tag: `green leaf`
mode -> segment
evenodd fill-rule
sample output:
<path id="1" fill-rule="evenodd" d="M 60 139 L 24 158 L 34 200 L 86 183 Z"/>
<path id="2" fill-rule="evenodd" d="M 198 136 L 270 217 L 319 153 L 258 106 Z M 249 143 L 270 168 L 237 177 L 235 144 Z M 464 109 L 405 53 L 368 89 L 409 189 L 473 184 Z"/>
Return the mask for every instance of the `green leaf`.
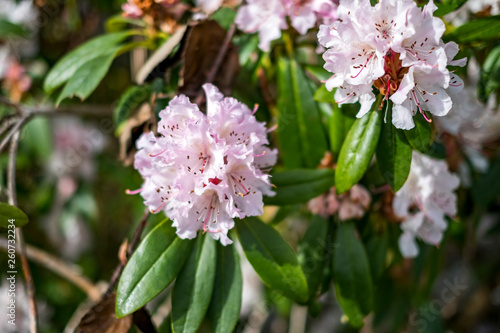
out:
<path id="1" fill-rule="evenodd" d="M 337 245 L 333 258 L 333 275 L 335 291 L 337 299 L 343 311 L 349 319 L 352 326 L 360 328 L 363 324 L 363 318 L 372 310 L 373 296 L 373 289 L 370 269 L 366 253 L 362 244 L 356 235 L 355 226 L 353 222 L 340 222 L 337 232 L 335 244 Z"/>
<path id="2" fill-rule="evenodd" d="M 333 109 L 333 113 L 329 120 L 330 144 L 331 150 L 335 157 L 337 157 L 340 151 L 344 141 L 349 131 L 356 119 L 355 115 L 352 115 L 347 112 L 346 107 L 350 104 L 345 104 L 340 109 L 335 102 Z"/>
<path id="3" fill-rule="evenodd" d="M 209 308 L 209 317 L 212 322 L 212 333 L 219 333 L 232 332 L 238 320 L 240 313 L 242 298 L 242 275 L 239 261 L 239 257 L 234 246 L 224 246 L 217 242 L 217 258 L 215 280 L 214 288 L 211 302 Z"/>
<path id="4" fill-rule="evenodd" d="M 110 50 L 115 49 L 118 44 L 128 37 L 134 34 L 136 32 L 130 31 L 122 32 L 104 35 L 93 39 L 73 50 L 60 59 L 50 71 L 44 81 L 44 91 L 49 94 L 73 77 L 77 70 L 86 63 L 105 54 L 109 54 Z"/>
<path id="5" fill-rule="evenodd" d="M 223 7 L 221 8 L 211 15 L 211 19 L 217 22 L 223 29 L 228 30 L 233 23 L 235 19 L 236 15 L 236 11 L 228 7 Z"/>
<path id="6" fill-rule="evenodd" d="M 388 247 L 388 232 L 384 232 L 380 234 L 374 233 L 367 242 L 366 247 L 366 251 L 368 256 L 373 279 L 373 281 L 377 281 L 381 276 L 385 269 L 385 265 Z"/>
<path id="7" fill-rule="evenodd" d="M 413 149 L 418 151 L 424 153 L 428 152 L 431 147 L 432 141 L 432 128 L 430 123 L 425 120 L 423 116 L 417 115 L 413 118 L 415 125 L 415 127 L 409 130 L 404 131 L 406 138 Z"/>
<path id="8" fill-rule="evenodd" d="M 114 121 L 117 129 L 121 123 L 129 118 L 136 109 L 144 102 L 148 99 L 151 93 L 151 88 L 148 84 L 147 86 L 131 86 L 124 92 L 120 98 L 114 111 Z"/>
<path id="9" fill-rule="evenodd" d="M 146 27 L 146 23 L 143 20 L 124 17 L 120 14 L 111 17 L 106 21 L 105 26 L 106 31 L 110 33 L 124 30 L 129 24 L 134 25 L 141 27 Z"/>
<path id="10" fill-rule="evenodd" d="M 285 167 L 290 169 L 303 167 L 305 165 L 302 158 L 302 154 L 300 150 L 301 144 L 301 139 L 299 135 L 299 128 L 297 120 L 297 113 L 295 109 L 293 97 L 293 92 L 291 84 L 291 76 L 289 62 L 286 58 L 279 58 L 277 65 L 277 76 L 278 94 L 277 107 L 279 112 L 278 117 L 278 127 L 277 132 L 280 149 L 280 157 Z"/>
<path id="11" fill-rule="evenodd" d="M 451 12 L 456 10 L 462 6 L 467 0 L 442 0 L 444 1 L 436 2 L 435 5 L 439 8 L 434 12 L 434 16 L 439 17 L 441 17 Z"/>
<path id="12" fill-rule="evenodd" d="M 378 143 L 381 129 L 381 117 L 378 111 L 371 111 L 366 115 L 357 119 L 349 131 L 340 151 L 336 172 L 336 191 L 340 194 L 347 191 L 361 179 L 368 168 Z M 379 101 L 374 102 L 374 108 L 378 107 Z"/>
<path id="13" fill-rule="evenodd" d="M 280 292 L 285 296 L 299 303 L 303 303 L 307 302 L 309 293 L 305 276 L 299 263 L 296 255 L 288 244 L 275 229 L 254 217 L 250 217 L 236 223 L 237 232 L 242 246 L 246 256 L 250 263 L 266 285 Z"/>
<path id="14" fill-rule="evenodd" d="M 9 21 L 4 19 L 0 19 L 0 40 L 2 40 L 12 38 L 27 38 L 29 33 L 27 29 L 20 25 L 15 24 Z"/>
<path id="15" fill-rule="evenodd" d="M 126 265 L 119 282 L 117 290 L 116 307 L 116 313 L 118 317 L 123 317 L 135 311 L 143 306 L 157 295 L 171 283 L 181 269 L 189 254 L 194 242 L 193 240 L 184 240 L 177 237 L 175 233 L 175 229 L 170 225 L 170 221 L 166 220 L 157 225 L 144 239 L 134 253 Z"/>
<path id="16" fill-rule="evenodd" d="M 318 102 L 335 104 L 334 93 L 333 91 L 329 91 L 327 90 L 325 85 L 323 83 L 316 91 L 314 95 L 314 99 Z"/>
<path id="17" fill-rule="evenodd" d="M 405 135 L 401 129 L 397 129 L 391 122 L 388 122 L 383 124 L 376 152 L 377 163 L 382 174 L 395 193 L 404 185 L 404 184 L 409 174 L 412 157 L 412 147 L 406 142 Z M 391 104 L 389 101 L 388 119 L 392 119 L 392 109 Z"/>
<path id="18" fill-rule="evenodd" d="M 481 78 L 478 83 L 478 98 L 482 101 L 486 103 L 491 93 L 499 89 L 500 85 L 500 46 L 497 46 L 490 51 L 485 60 L 482 67 L 481 74 Z"/>
<path id="19" fill-rule="evenodd" d="M 329 72 L 321 65 L 306 65 L 305 67 L 307 71 L 315 77 L 316 77 L 318 81 L 325 81 L 329 79 L 332 75 L 333 74 Z"/>
<path id="20" fill-rule="evenodd" d="M 302 147 L 302 151 L 306 166 L 311 167 L 317 167 L 324 155 L 327 149 L 327 143 L 326 138 L 320 118 L 320 112 L 313 98 L 313 92 L 309 84 L 309 81 L 295 60 L 290 61 L 291 74 L 297 118 L 301 139 Z"/>
<path id="21" fill-rule="evenodd" d="M 327 149 L 327 143 L 320 117 L 320 111 L 316 103 L 313 98 L 313 92 L 310 81 L 305 75 L 302 69 L 295 60 L 288 60 L 281 57 L 278 61 L 278 88 L 279 92 L 278 107 L 280 113 L 278 121 L 278 132 L 280 144 L 282 147 L 282 156 L 285 166 L 289 168 L 294 168 L 302 166 L 306 166 L 312 168 L 317 167 Z M 301 151 L 296 151 L 299 146 Z"/>
<path id="22" fill-rule="evenodd" d="M 310 301 L 314 299 L 315 297 L 323 277 L 322 273 L 324 265 L 328 256 L 327 251 L 328 220 L 317 216 L 313 216 L 310 225 L 305 234 L 298 248 L 298 259 L 308 282 L 309 296 Z"/>
<path id="23" fill-rule="evenodd" d="M 216 244 L 214 239 L 208 235 L 199 236 L 188 260 L 180 272 L 177 278 L 173 289 L 172 300 L 172 325 L 174 333 L 195 332 L 197 331 L 204 318 L 209 305 L 213 290 L 216 266 Z"/>
<path id="24" fill-rule="evenodd" d="M 471 42 L 474 43 L 481 42 L 498 39 L 500 36 L 500 14 L 495 16 L 491 16 L 474 20 L 464 24 L 459 27 L 446 36 L 448 39 L 452 39 L 460 43 L 467 43 Z"/>
<path id="25" fill-rule="evenodd" d="M 104 54 L 85 63 L 80 67 L 76 71 L 66 84 L 63 90 L 59 96 L 56 105 L 59 105 L 65 98 L 70 97 L 77 96 L 84 100 L 93 92 L 106 74 L 113 61 L 117 50 L 111 50 L 106 54 Z"/>
<path id="26" fill-rule="evenodd" d="M 5 228 L 12 228 L 21 227 L 27 224 L 29 220 L 26 214 L 22 210 L 15 206 L 2 202 L 0 202 L 0 227 Z"/>
<path id="27" fill-rule="evenodd" d="M 305 202 L 322 194 L 332 187 L 335 182 L 335 171 L 332 169 L 295 169 L 274 174 L 271 181 L 276 188 L 274 190 L 277 194 L 274 196 L 264 198 L 264 203 L 270 205 L 291 205 Z"/>

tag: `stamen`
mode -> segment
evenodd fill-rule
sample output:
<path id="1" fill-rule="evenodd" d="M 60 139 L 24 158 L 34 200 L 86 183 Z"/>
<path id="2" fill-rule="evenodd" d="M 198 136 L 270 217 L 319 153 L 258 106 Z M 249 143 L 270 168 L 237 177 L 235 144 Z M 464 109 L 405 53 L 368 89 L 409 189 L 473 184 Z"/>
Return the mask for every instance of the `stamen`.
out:
<path id="1" fill-rule="evenodd" d="M 345 99 L 341 101 L 334 101 L 338 104 L 341 104 L 348 100 L 349 99 L 354 95 L 349 93 Z"/>
<path id="2" fill-rule="evenodd" d="M 351 78 L 357 78 L 366 66 L 372 57 L 373 56 L 373 52 L 368 58 L 364 65 L 362 67 L 360 71 L 355 76 L 351 76 Z"/>
<path id="3" fill-rule="evenodd" d="M 321 83 L 325 83 L 336 76 L 338 74 L 333 74 L 329 79 L 325 80 L 320 80 Z"/>
<path id="4" fill-rule="evenodd" d="M 134 195 L 140 193 L 142 190 L 142 188 L 141 188 L 134 190 L 126 189 L 125 193 L 129 195 Z"/>
<path id="5" fill-rule="evenodd" d="M 391 77 L 387 76 L 387 86 L 386 90 L 387 89 L 385 98 L 387 101 L 389 97 L 390 85 L 390 78 Z"/>
<path id="6" fill-rule="evenodd" d="M 253 115 L 257 112 L 259 105 L 260 104 L 255 104 L 254 107 L 252 114 Z"/>
<path id="7" fill-rule="evenodd" d="M 158 212 L 164 207 L 166 203 L 164 201 L 158 208 L 150 210 L 150 212 L 154 214 Z"/>
<path id="8" fill-rule="evenodd" d="M 266 151 L 263 151 L 263 153 L 258 155 L 253 154 L 255 155 L 252 156 L 257 157 L 261 157 L 265 155 L 266 153 Z"/>
<path id="9" fill-rule="evenodd" d="M 165 149 L 159 153 L 155 154 L 147 154 L 151 157 L 156 157 L 162 154 L 166 151 L 169 150 L 167 149 L 169 148 Z"/>
<path id="10" fill-rule="evenodd" d="M 416 96 L 414 90 L 412 90 L 412 93 L 414 97 L 414 100 L 425 120 L 430 123 L 433 121 L 427 117 L 421 107 L 419 102 L 418 101 Z"/>
<path id="11" fill-rule="evenodd" d="M 267 128 L 267 133 L 275 131 L 278 127 L 278 124 L 276 124 L 274 125 L 268 129 Z"/>

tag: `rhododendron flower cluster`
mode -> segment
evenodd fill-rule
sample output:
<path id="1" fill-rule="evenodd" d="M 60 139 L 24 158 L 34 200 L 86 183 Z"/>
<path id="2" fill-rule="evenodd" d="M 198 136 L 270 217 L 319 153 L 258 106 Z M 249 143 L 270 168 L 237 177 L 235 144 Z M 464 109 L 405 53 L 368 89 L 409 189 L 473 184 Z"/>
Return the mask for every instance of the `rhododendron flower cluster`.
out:
<path id="1" fill-rule="evenodd" d="M 215 239 L 226 245 L 232 243 L 226 234 L 234 225 L 234 218 L 261 215 L 263 211 L 262 195 L 273 195 L 267 172 L 275 163 L 277 151 L 268 149 L 267 131 L 264 123 L 258 122 L 249 107 L 232 98 L 226 98 L 211 84 L 203 85 L 207 98 L 207 109 L 206 116 L 183 95 L 175 97 L 165 110 L 161 111 L 158 126 L 159 137 L 150 132 L 142 135 L 138 141 L 134 165 L 144 179 L 143 187 L 138 191 L 145 200 L 145 204 L 154 212 L 164 211 L 167 216 L 172 219 L 178 235 L 182 238 L 194 238 L 199 230 L 207 232 Z"/>
<path id="2" fill-rule="evenodd" d="M 431 1 L 421 9 L 412 0 L 382 0 L 373 7 L 368 0 L 356 1 L 341 1 L 337 9 L 339 20 L 330 25 L 322 25 L 318 34 L 319 42 L 327 49 L 323 55 L 326 69 L 335 74 L 325 82 L 328 90 L 336 88 L 335 97 L 337 104 L 361 102 L 361 108 L 357 116 L 361 117 L 369 111 L 376 98 L 372 91 L 373 86 L 394 103 L 392 121 L 397 128 L 410 129 L 414 127 L 413 116 L 420 112 L 429 122 L 425 110 L 437 116 L 444 116 L 451 109 L 452 101 L 446 90 L 463 86 L 461 79 L 449 71 L 447 66 L 464 66 L 466 59 L 452 60 L 458 52 L 458 45 L 452 42 L 445 44 L 440 40 L 446 28 L 441 19 L 432 16 L 437 7 Z"/>
<path id="3" fill-rule="evenodd" d="M 399 247 L 404 257 L 414 257 L 418 255 L 418 248 L 414 238 L 417 237 L 430 244 L 437 245 L 441 242 L 444 232 L 447 228 L 446 216 L 454 216 L 457 212 L 455 191 L 459 185 L 459 178 L 449 172 L 445 161 L 440 161 L 414 151 L 409 176 L 402 188 L 395 195 L 393 202 L 394 213 L 404 219 L 401 225 L 403 232 L 399 240 Z"/>
<path id="4" fill-rule="evenodd" d="M 290 17 L 291 25 L 303 36 L 309 29 L 314 27 L 318 23 L 329 24 L 336 19 L 336 13 L 337 1 L 331 0 L 308 0 L 304 1 L 294 0 L 248 0 L 246 5 L 241 7 L 238 12 L 235 21 L 238 28 L 248 33 L 258 32 L 260 42 L 258 47 L 264 51 L 269 51 L 271 41 L 278 39 L 281 35 L 281 31 L 288 28 L 286 17 Z"/>

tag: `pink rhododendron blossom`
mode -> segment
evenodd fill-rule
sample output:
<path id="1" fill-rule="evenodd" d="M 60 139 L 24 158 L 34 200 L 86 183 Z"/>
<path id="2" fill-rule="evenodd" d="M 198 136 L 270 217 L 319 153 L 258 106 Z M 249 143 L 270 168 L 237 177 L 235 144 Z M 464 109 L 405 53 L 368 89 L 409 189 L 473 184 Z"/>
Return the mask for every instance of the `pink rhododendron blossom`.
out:
<path id="1" fill-rule="evenodd" d="M 269 51 L 271 41 L 281 37 L 281 31 L 288 28 L 286 17 L 290 18 L 291 24 L 302 36 L 310 29 L 316 26 L 317 22 L 329 24 L 336 19 L 336 12 L 337 2 L 333 0 L 308 0 L 304 1 L 296 0 L 248 0 L 246 5 L 242 6 L 239 10 L 236 17 L 235 22 L 240 29 L 248 33 L 258 32 L 260 41 L 259 48 L 265 51 Z"/>
<path id="2" fill-rule="evenodd" d="M 403 219 L 401 226 L 403 233 L 399 240 L 399 247 L 404 257 L 414 257 L 418 255 L 418 248 L 414 238 L 417 237 L 430 244 L 437 245 L 441 242 L 443 233 L 447 228 L 446 216 L 454 216 L 457 212 L 455 191 L 459 185 L 459 180 L 457 176 L 449 172 L 445 161 L 440 161 L 414 151 L 409 176 L 402 188 L 395 195 L 393 202 L 393 209 L 395 214 Z"/>
<path id="3" fill-rule="evenodd" d="M 122 6 L 123 14 L 121 14 L 125 17 L 137 19 L 143 16 L 143 13 L 141 9 L 135 4 L 133 0 L 127 0 L 127 3 L 123 4 Z"/>
<path id="4" fill-rule="evenodd" d="M 352 219 L 361 219 L 369 208 L 370 207 L 371 199 L 370 193 L 362 185 L 356 184 L 348 192 L 338 195 L 336 194 L 335 187 L 332 187 L 328 192 L 317 197 L 309 201 L 308 206 L 312 213 L 326 218 L 335 214 L 338 212 L 340 220 L 344 221 Z"/>
<path id="5" fill-rule="evenodd" d="M 267 172 L 276 162 L 278 152 L 268 148 L 267 131 L 265 124 L 258 122 L 249 107 L 232 98 L 226 98 L 211 84 L 203 85 L 207 98 L 207 111 L 206 116 L 183 95 L 175 97 L 166 109 L 160 112 L 160 120 L 158 124 L 158 137 L 151 132 L 143 134 L 137 142 L 137 150 L 134 166 L 145 179 L 140 192 L 146 205 L 154 212 L 164 211 L 167 216 L 172 219 L 178 235 L 182 238 L 194 238 L 199 230 L 210 233 L 213 238 L 225 245 L 233 243 L 226 234 L 234 225 L 234 218 L 261 215 L 263 211 L 262 195 L 273 195 Z"/>
<path id="6" fill-rule="evenodd" d="M 361 102 L 361 108 L 357 116 L 361 117 L 369 111 L 375 99 L 371 89 L 375 86 L 386 99 L 390 99 L 394 104 L 392 115 L 392 122 L 397 128 L 410 129 L 414 127 L 413 116 L 420 112 L 426 120 L 431 121 L 424 112 L 428 111 L 437 116 L 443 116 L 448 113 L 452 105 L 447 89 L 452 87 L 461 88 L 464 84 L 459 78 L 448 70 L 447 66 L 465 66 L 465 59 L 453 60 L 458 51 L 458 46 L 452 42 L 445 44 L 440 40 L 446 28 L 440 18 L 433 17 L 433 13 L 437 8 L 432 1 L 421 9 L 412 0 L 382 0 L 373 7 L 368 0 L 356 1 L 341 1 L 337 9 L 339 20 L 329 25 L 322 25 L 318 33 L 318 41 L 327 49 L 323 55 L 325 62 L 324 68 L 335 75 L 326 81 L 326 88 L 331 91 L 336 87 L 335 98 L 338 104 Z"/>

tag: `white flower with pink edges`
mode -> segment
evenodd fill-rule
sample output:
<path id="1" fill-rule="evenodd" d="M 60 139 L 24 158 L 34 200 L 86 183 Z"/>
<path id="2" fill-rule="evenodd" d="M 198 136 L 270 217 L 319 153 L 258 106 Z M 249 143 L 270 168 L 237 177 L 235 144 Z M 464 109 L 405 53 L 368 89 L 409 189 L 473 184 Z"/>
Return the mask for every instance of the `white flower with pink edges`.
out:
<path id="1" fill-rule="evenodd" d="M 182 238 L 195 238 L 198 231 L 208 232 L 212 237 L 225 245 L 232 243 L 227 234 L 234 225 L 234 219 L 263 214 L 263 195 L 273 195 L 267 172 L 277 161 L 277 151 L 268 148 L 267 131 L 265 124 L 257 121 L 252 110 L 235 99 L 223 96 L 216 87 L 210 84 L 203 85 L 207 98 L 207 114 L 203 114 L 195 104 L 190 103 L 189 99 L 182 95 L 175 97 L 166 109 L 160 112 L 160 120 L 158 124 L 158 137 L 151 132 L 143 134 L 138 141 L 134 165 L 144 179 L 141 189 L 128 193 L 140 193 L 145 203 L 154 213 L 162 211 L 173 221 L 173 226 L 177 228 L 177 234 Z"/>

